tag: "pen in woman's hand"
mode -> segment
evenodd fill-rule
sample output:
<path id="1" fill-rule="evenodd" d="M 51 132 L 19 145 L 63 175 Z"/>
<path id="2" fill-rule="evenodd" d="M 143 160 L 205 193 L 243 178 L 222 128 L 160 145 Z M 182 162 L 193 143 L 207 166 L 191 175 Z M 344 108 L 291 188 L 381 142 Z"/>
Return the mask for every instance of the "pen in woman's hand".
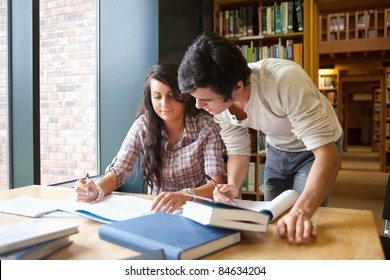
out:
<path id="1" fill-rule="evenodd" d="M 86 173 L 86 178 L 85 176 L 86 183 L 87 185 L 90 179 L 89 176 L 89 173 Z M 89 196 L 89 188 L 87 188 L 86 191 L 86 195 Z"/>
<path id="2" fill-rule="evenodd" d="M 220 189 L 220 188 L 216 182 L 215 180 L 205 173 L 204 174 L 204 175 L 207 180 L 212 182 L 216 188 L 218 188 L 219 191 Z M 234 206 L 237 206 L 233 200 L 224 192 L 220 192 L 222 193 L 227 197 Z"/>

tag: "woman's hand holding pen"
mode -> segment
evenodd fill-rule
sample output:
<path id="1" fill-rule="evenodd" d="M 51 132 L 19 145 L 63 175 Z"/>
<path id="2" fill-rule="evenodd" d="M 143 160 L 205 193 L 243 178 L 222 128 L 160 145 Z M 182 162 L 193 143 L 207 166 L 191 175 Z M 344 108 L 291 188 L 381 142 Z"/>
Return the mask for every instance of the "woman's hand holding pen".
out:
<path id="1" fill-rule="evenodd" d="M 97 198 L 98 194 L 96 185 L 94 181 L 87 178 L 76 181 L 74 188 L 77 195 L 77 199 L 75 200 L 82 202 L 92 202 Z"/>

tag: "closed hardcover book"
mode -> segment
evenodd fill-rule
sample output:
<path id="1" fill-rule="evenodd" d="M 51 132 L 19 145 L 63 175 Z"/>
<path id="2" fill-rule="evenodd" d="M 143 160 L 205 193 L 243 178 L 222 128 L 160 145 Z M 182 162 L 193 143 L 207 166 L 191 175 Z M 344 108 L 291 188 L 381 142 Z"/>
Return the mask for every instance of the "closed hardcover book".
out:
<path id="1" fill-rule="evenodd" d="M 248 191 L 255 191 L 255 164 L 254 162 L 250 162 L 249 164 L 248 177 Z"/>
<path id="2" fill-rule="evenodd" d="M 222 203 L 213 203 L 189 201 L 185 205 L 183 212 L 183 216 L 201 224 L 206 225 L 245 231 L 266 232 L 270 217 L 268 214 L 240 208 L 235 206 Z"/>
<path id="3" fill-rule="evenodd" d="M 51 240 L 45 242 L 30 246 L 14 251 L 0 255 L 0 260 L 35 260 L 44 259 L 58 251 L 68 246 L 73 242 L 69 240 L 69 236 L 65 236 L 57 239 Z"/>
<path id="4" fill-rule="evenodd" d="M 180 215 L 175 215 L 163 213 L 156 213 L 142 216 L 127 220 L 101 225 L 98 230 L 99 236 L 102 240 L 108 241 L 137 251 L 144 252 L 161 249 L 165 251 L 167 259 L 174 260 L 186 260 L 197 259 L 237 243 L 241 241 L 240 231 L 231 230 L 214 227 L 207 227 L 195 222 Z"/>
<path id="5" fill-rule="evenodd" d="M 78 224 L 67 222 L 59 222 L 51 220 L 37 219 L 30 219 L 24 221 L 0 226 L 0 254 L 2 254 L 13 251 L 50 240 L 74 234 L 78 232 Z"/>

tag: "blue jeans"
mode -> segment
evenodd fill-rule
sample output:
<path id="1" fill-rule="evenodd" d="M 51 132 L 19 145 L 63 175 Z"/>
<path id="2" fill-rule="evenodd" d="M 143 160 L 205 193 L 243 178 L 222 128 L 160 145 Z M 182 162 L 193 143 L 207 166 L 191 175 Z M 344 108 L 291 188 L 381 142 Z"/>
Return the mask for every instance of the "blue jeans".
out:
<path id="1" fill-rule="evenodd" d="M 307 178 L 315 158 L 313 153 L 311 151 L 297 152 L 287 152 L 279 150 L 267 144 L 267 154 L 264 175 L 264 199 L 267 201 L 271 200 L 277 196 L 285 190 L 292 189 L 296 191 L 300 194 L 302 193 L 306 183 Z M 341 160 L 342 151 L 343 137 L 342 135 L 336 143 L 340 158 Z M 332 187 L 326 198 L 322 203 L 321 206 L 326 206 L 334 187 Z"/>

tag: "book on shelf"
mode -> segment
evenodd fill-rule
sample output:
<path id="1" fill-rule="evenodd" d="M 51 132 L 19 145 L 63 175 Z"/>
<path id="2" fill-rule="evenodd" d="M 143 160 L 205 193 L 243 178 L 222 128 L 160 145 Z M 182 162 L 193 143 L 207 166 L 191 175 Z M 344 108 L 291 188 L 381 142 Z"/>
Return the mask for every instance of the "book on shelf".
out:
<path id="1" fill-rule="evenodd" d="M 304 27 L 303 20 L 303 4 L 302 0 L 294 0 L 294 6 L 296 18 L 296 27 L 295 31 L 300 32 L 302 32 Z"/>
<path id="2" fill-rule="evenodd" d="M 204 225 L 247 231 L 264 232 L 266 231 L 269 223 L 293 206 L 298 197 L 298 193 L 292 190 L 287 190 L 271 201 L 267 202 L 261 201 L 255 201 L 235 199 L 236 206 L 220 203 L 211 203 L 188 201 L 185 206 L 182 215 L 185 217 Z"/>
<path id="3" fill-rule="evenodd" d="M 267 6 L 266 9 L 266 33 L 267 35 L 271 35 L 275 34 L 274 16 L 274 6 Z M 264 27 L 263 30 L 264 32 Z"/>
<path id="4" fill-rule="evenodd" d="M 235 11 L 233 10 L 229 10 L 228 21 L 229 19 L 228 27 L 229 25 L 229 33 L 228 37 L 234 37 L 236 36 L 235 23 L 236 19 L 235 18 Z"/>
<path id="5" fill-rule="evenodd" d="M 255 191 L 255 162 L 250 162 L 249 165 L 248 173 L 247 178 L 248 178 L 247 183 L 247 190 L 252 192 Z"/>
<path id="6" fill-rule="evenodd" d="M 279 5 L 275 2 L 274 6 L 275 28 L 275 34 L 281 34 L 282 32 L 282 21 L 281 17 L 282 17 L 280 9 L 280 5 Z"/>
<path id="7" fill-rule="evenodd" d="M 288 2 L 281 2 L 280 6 L 280 10 L 282 21 L 281 20 L 282 33 L 284 34 L 288 33 L 288 23 L 289 13 L 288 6 Z"/>
<path id="8" fill-rule="evenodd" d="M 260 1 L 258 8 L 257 6 L 258 20 L 258 35 L 263 34 L 263 13 L 262 9 L 263 10 L 262 4 Z"/>
<path id="9" fill-rule="evenodd" d="M 245 176 L 244 180 L 241 186 L 241 191 L 245 191 L 244 192 L 248 191 L 248 176 Z"/>
<path id="10" fill-rule="evenodd" d="M 135 217 L 149 213 L 152 205 L 153 201 L 149 199 L 144 199 L 139 197 L 116 194 L 112 194 L 97 203 L 91 203 L 77 202 L 73 200 L 52 200 L 27 196 L 21 196 L 8 200 L 0 201 L 0 212 L 25 216 L 32 217 L 39 217 L 51 215 L 61 216 L 63 214 L 80 216 L 92 219 L 104 223 L 129 219 Z M 181 212 L 181 208 L 179 208 L 175 213 Z"/>
<path id="11" fill-rule="evenodd" d="M 29 219 L 25 221 L 2 225 L 0 227 L 0 254 L 6 253 L 44 242 L 66 236 L 78 233 L 78 224 L 71 222 L 61 222 L 44 219 Z"/>
<path id="12" fill-rule="evenodd" d="M 286 3 L 288 3 L 287 7 L 288 9 L 288 15 L 287 22 L 288 20 L 287 29 L 287 33 L 291 33 L 294 32 L 293 26 L 294 24 L 294 3 L 291 1 Z"/>
<path id="13" fill-rule="evenodd" d="M 220 11 L 217 11 L 216 14 L 216 31 L 220 36 L 224 36 L 223 32 L 224 30 L 224 12 Z"/>
<path id="14" fill-rule="evenodd" d="M 301 43 L 293 43 L 293 58 L 294 62 L 295 62 L 303 67 L 303 44 Z"/>
<path id="15" fill-rule="evenodd" d="M 64 236 L 66 237 L 62 237 L 44 242 L 33 245 L 27 247 L 6 253 L 0 255 L 0 260 L 37 260 L 44 259 L 62 249 L 73 243 L 69 238 L 69 236 Z"/>
<path id="16" fill-rule="evenodd" d="M 103 240 L 141 252 L 147 252 L 160 249 L 164 249 L 167 259 L 172 260 L 187 260 L 198 259 L 212 253 L 235 244 L 241 241 L 241 236 L 239 231 L 230 230 L 221 228 L 204 226 L 180 215 L 173 215 L 160 212 L 158 213 L 146 215 L 123 221 L 101 225 L 98 230 L 99 237 Z"/>
<path id="17" fill-rule="evenodd" d="M 267 148 L 266 135 L 260 130 L 258 130 L 257 133 L 257 153 L 265 153 L 267 152 Z"/>
<path id="18" fill-rule="evenodd" d="M 286 56 L 285 58 L 289 60 L 294 60 L 293 45 L 293 41 L 292 39 L 288 39 L 287 41 L 286 39 Z"/>
<path id="19" fill-rule="evenodd" d="M 346 16 L 342 14 L 339 17 L 339 30 L 341 31 L 345 31 Z"/>
<path id="20" fill-rule="evenodd" d="M 256 14 L 254 11 L 254 7 L 252 6 L 248 6 L 247 9 L 247 19 L 248 17 L 247 26 L 247 36 L 253 36 L 255 33 L 255 26 L 257 29 L 257 26 L 255 24 L 255 19 L 254 15 Z"/>
<path id="21" fill-rule="evenodd" d="M 265 164 L 266 163 L 260 163 L 258 167 L 259 168 L 258 172 L 259 176 L 259 180 L 258 181 L 259 185 L 258 188 L 260 192 L 264 192 L 264 186 L 265 182 L 264 178 Z"/>

